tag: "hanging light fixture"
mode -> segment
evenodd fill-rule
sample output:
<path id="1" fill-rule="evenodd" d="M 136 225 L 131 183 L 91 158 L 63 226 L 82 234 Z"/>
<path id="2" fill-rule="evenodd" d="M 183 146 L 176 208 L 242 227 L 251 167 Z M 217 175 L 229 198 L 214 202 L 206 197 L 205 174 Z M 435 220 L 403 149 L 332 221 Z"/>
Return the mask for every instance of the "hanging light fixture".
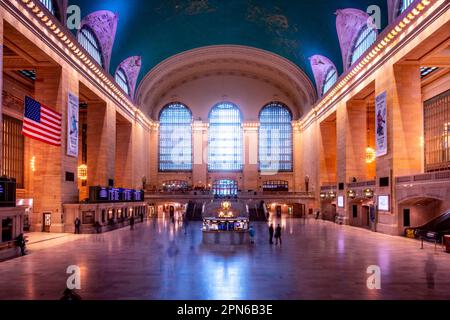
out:
<path id="1" fill-rule="evenodd" d="M 88 170 L 87 165 L 83 164 L 78 167 L 78 178 L 82 181 L 87 181 L 88 177 Z"/>
<path id="2" fill-rule="evenodd" d="M 366 162 L 367 164 L 371 164 L 375 162 L 376 158 L 376 152 L 374 148 L 369 147 L 367 148 L 366 149 Z"/>

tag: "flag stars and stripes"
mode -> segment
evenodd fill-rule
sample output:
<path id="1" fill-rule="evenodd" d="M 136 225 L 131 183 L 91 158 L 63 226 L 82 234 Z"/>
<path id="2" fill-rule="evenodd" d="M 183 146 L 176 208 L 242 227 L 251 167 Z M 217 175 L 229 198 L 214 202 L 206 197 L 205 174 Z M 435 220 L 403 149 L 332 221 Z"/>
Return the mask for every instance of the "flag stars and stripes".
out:
<path id="1" fill-rule="evenodd" d="M 61 146 L 61 138 L 62 116 L 58 113 L 29 97 L 25 97 L 25 110 L 23 126 L 23 135 L 48 144 L 56 146 Z"/>

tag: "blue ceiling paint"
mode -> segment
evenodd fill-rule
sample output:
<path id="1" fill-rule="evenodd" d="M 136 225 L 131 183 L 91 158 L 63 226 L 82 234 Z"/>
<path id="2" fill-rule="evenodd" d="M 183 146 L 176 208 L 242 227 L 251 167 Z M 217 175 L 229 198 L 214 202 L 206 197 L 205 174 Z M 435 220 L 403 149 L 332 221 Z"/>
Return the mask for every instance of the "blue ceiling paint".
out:
<path id="1" fill-rule="evenodd" d="M 98 10 L 109 10 L 119 14 L 119 23 L 111 63 L 112 74 L 120 63 L 129 56 L 138 55 L 143 56 L 143 65 L 139 80 L 160 62 L 180 52 L 209 45 L 230 44 L 252 46 L 270 51 L 289 59 L 305 71 L 313 79 L 308 57 L 317 54 L 325 55 L 333 61 L 341 72 L 342 62 L 336 30 L 334 13 L 339 9 L 352 7 L 365 11 L 371 5 L 378 5 L 382 11 L 382 27 L 387 23 L 387 0 L 272 0 L 100 0 L 70 0 L 69 3 L 80 6 L 83 16 Z"/>

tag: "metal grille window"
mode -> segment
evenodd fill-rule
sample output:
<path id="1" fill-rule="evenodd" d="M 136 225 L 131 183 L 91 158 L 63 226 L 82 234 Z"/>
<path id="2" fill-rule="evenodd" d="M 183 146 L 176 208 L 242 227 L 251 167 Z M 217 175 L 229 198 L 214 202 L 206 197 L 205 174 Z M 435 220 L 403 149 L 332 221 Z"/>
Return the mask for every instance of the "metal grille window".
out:
<path id="1" fill-rule="evenodd" d="M 50 13 L 55 16 L 56 14 L 56 10 L 54 5 L 53 0 L 40 0 L 41 3 L 47 8 Z"/>
<path id="2" fill-rule="evenodd" d="M 279 191 L 285 192 L 289 191 L 289 185 L 287 181 L 278 181 L 275 180 L 271 181 L 265 181 L 263 184 L 263 191 L 267 192 L 281 192 Z"/>
<path id="3" fill-rule="evenodd" d="M 209 117 L 210 122 L 209 133 L 209 157 L 208 166 L 210 171 L 238 171 L 242 170 L 243 164 L 243 142 L 242 119 L 240 111 L 234 104 L 228 103 L 222 103 L 215 106 L 212 110 Z"/>
<path id="4" fill-rule="evenodd" d="M 17 183 L 17 188 L 22 189 L 24 188 L 24 137 L 22 134 L 22 122 L 14 118 L 4 115 L 3 116 L 3 170 L 2 175 L 12 178 L 15 178 Z"/>
<path id="5" fill-rule="evenodd" d="M 85 26 L 85 27 L 82 28 L 78 34 L 78 40 L 82 47 L 90 54 L 92 58 L 102 66 L 103 66 L 103 64 L 100 46 L 96 36 L 95 35 L 92 31 Z"/>
<path id="6" fill-rule="evenodd" d="M 359 35 L 356 40 L 355 44 L 352 49 L 352 55 L 351 59 L 350 66 L 354 64 L 373 44 L 376 40 L 377 36 L 377 33 L 375 29 L 370 28 L 366 25 L 361 31 Z"/>
<path id="7" fill-rule="evenodd" d="M 224 179 L 225 180 L 219 180 L 214 182 L 213 187 L 213 192 L 214 196 L 219 197 L 228 197 L 228 196 L 232 197 L 237 195 L 238 193 L 238 186 L 237 181 Z"/>
<path id="8" fill-rule="evenodd" d="M 335 69 L 333 68 L 331 68 L 327 73 L 326 77 L 324 81 L 322 92 L 322 96 L 323 95 L 336 83 L 337 79 L 337 73 Z"/>
<path id="9" fill-rule="evenodd" d="M 160 118 L 159 156 L 159 171 L 192 171 L 192 115 L 190 110 L 185 105 L 178 103 L 174 103 L 167 106 L 161 111 Z"/>
<path id="10" fill-rule="evenodd" d="M 415 0 L 401 0 L 400 13 L 403 13 L 414 1 Z"/>
<path id="11" fill-rule="evenodd" d="M 292 153 L 293 149 L 292 144 L 292 137 L 293 133 L 292 128 L 292 117 L 291 113 L 287 107 L 280 103 L 272 103 L 263 108 L 260 115 L 259 144 L 259 154 L 260 170 L 263 172 L 290 172 L 293 168 Z"/>
<path id="12" fill-rule="evenodd" d="M 119 69 L 116 74 L 115 76 L 115 80 L 118 85 L 122 88 L 127 95 L 129 95 L 130 91 L 129 89 L 129 85 L 127 77 L 122 69 Z"/>
<path id="13" fill-rule="evenodd" d="M 425 157 L 425 166 L 427 172 L 446 170 L 450 170 L 450 90 L 436 97 L 425 102 L 424 105 Z"/>

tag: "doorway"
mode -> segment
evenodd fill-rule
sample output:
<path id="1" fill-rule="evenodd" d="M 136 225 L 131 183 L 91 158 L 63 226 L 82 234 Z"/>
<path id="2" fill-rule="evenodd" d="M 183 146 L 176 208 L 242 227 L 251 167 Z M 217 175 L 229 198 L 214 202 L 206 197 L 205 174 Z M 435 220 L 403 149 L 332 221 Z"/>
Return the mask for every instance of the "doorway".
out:
<path id="1" fill-rule="evenodd" d="M 368 206 L 364 206 L 362 207 L 363 211 L 364 227 L 370 228 L 370 208 Z"/>
<path id="2" fill-rule="evenodd" d="M 50 233 L 52 221 L 51 217 L 51 213 L 47 213 L 49 212 L 43 214 L 43 232 Z"/>

